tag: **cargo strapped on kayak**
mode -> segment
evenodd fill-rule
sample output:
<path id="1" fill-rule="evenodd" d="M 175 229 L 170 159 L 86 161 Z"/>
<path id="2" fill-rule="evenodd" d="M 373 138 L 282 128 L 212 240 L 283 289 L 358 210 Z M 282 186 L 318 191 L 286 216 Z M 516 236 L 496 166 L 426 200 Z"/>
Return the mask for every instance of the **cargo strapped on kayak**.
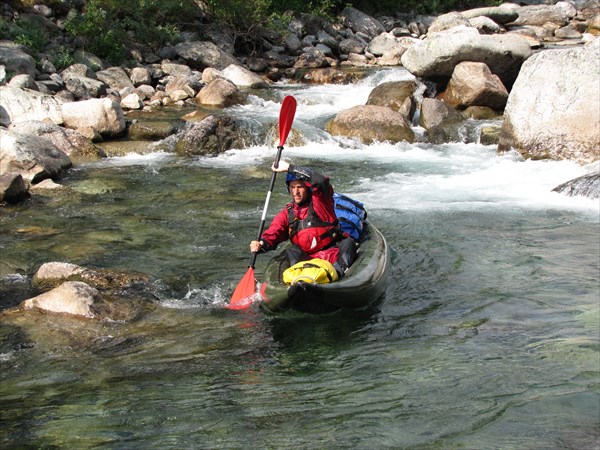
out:
<path id="1" fill-rule="evenodd" d="M 367 217 L 367 212 L 363 203 L 338 192 L 334 193 L 335 212 L 339 222 L 339 226 L 342 231 L 348 234 L 358 242 L 361 240 L 364 230 L 364 222 Z"/>
<path id="2" fill-rule="evenodd" d="M 292 285 L 301 282 L 317 284 L 331 283 L 338 280 L 338 273 L 330 262 L 322 259 L 315 258 L 307 261 L 301 261 L 285 270 L 282 275 L 282 280 L 284 284 Z"/>

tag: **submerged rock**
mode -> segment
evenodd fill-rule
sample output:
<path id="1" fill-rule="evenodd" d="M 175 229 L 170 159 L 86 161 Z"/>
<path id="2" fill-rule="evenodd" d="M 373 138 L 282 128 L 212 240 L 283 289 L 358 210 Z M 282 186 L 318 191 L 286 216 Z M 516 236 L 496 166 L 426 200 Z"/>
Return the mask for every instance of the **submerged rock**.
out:
<path id="1" fill-rule="evenodd" d="M 17 203 L 25 199 L 29 196 L 27 183 L 19 173 L 11 172 L 0 175 L 0 203 L 6 202 L 7 203 Z"/>
<path id="2" fill-rule="evenodd" d="M 43 290 L 55 287 L 66 281 L 82 281 L 98 289 L 104 290 L 109 289 L 121 289 L 129 287 L 135 284 L 145 284 L 149 282 L 148 276 L 142 273 L 118 271 L 107 269 L 89 269 L 74 264 L 61 262 L 50 262 L 42 265 L 35 274 L 32 281 L 33 286 Z"/>
<path id="3" fill-rule="evenodd" d="M 562 184 L 553 189 L 554 192 L 562 193 L 568 196 L 582 196 L 594 199 L 600 199 L 600 174 L 596 173 L 597 174 L 590 174 L 579 177 Z"/>
<path id="4" fill-rule="evenodd" d="M 242 129 L 236 121 L 229 117 L 211 115 L 198 122 L 192 122 L 181 132 L 164 140 L 166 141 L 172 138 L 176 140 L 174 151 L 179 155 L 212 155 L 219 154 L 233 148 L 243 148 L 256 141 L 256 137 L 248 130 Z"/>
<path id="5" fill-rule="evenodd" d="M 449 142 L 460 142 L 461 138 L 459 132 L 459 128 L 465 118 L 457 111 L 450 107 L 440 100 L 434 99 L 426 98 L 421 102 L 420 119 L 420 125 L 426 130 L 430 142 L 438 144 Z"/>
<path id="6" fill-rule="evenodd" d="M 66 282 L 54 289 L 48 292 L 27 300 L 21 303 L 22 309 L 32 309 L 36 308 L 51 312 L 68 314 L 90 318 L 97 318 L 95 308 L 102 300 L 99 291 L 85 283 L 84 282 Z"/>
<path id="7" fill-rule="evenodd" d="M 30 299 L 23 301 L 18 308 L 22 310 L 38 309 L 53 313 L 73 315 L 88 319 L 118 321 L 130 321 L 139 318 L 143 312 L 149 309 L 150 304 L 138 298 L 132 299 L 109 292 L 102 292 L 86 283 L 79 281 L 67 281 L 49 291 Z"/>

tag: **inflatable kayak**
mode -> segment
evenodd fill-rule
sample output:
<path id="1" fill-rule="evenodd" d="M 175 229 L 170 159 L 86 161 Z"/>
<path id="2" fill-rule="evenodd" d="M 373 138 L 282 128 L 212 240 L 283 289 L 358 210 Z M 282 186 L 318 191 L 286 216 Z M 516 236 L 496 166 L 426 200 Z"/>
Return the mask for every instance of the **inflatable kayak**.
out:
<path id="1" fill-rule="evenodd" d="M 379 230 L 371 224 L 366 222 L 366 229 L 360 244 L 356 260 L 341 279 L 332 283 L 316 284 L 300 281 L 289 286 L 281 281 L 283 272 L 290 266 L 285 257 L 285 248 L 266 265 L 263 281 L 260 285 L 261 307 L 271 312 L 279 312 L 291 309 L 309 313 L 327 313 L 343 308 L 358 308 L 366 306 L 380 297 L 384 292 L 390 265 L 390 259 L 387 242 Z"/>

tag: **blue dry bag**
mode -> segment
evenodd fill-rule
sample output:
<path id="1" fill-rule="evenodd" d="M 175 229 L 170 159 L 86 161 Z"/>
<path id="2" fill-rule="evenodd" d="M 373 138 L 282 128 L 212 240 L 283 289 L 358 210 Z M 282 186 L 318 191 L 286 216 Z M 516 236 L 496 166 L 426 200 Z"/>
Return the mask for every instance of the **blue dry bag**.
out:
<path id="1" fill-rule="evenodd" d="M 364 222 L 367 217 L 367 213 L 365 209 L 364 204 L 345 195 L 338 193 L 334 193 L 335 212 L 339 222 L 339 225 L 342 231 L 347 233 L 358 242 L 361 240 L 363 232 Z"/>

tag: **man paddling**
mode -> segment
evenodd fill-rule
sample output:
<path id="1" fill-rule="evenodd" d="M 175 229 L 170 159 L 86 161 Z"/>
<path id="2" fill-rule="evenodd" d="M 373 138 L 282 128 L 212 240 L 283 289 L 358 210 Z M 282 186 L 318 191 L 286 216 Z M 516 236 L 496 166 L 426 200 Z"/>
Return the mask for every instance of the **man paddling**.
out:
<path id="1" fill-rule="evenodd" d="M 293 244 L 285 251 L 291 266 L 300 261 L 317 258 L 326 260 L 333 264 L 340 278 L 356 259 L 356 241 L 339 229 L 334 207 L 333 190 L 329 178 L 309 168 L 296 166 L 281 160 L 276 168 L 274 163 L 271 171 L 279 173 L 287 172 L 286 183 L 292 202 L 286 205 L 274 218 L 269 227 L 261 236 L 260 240 L 251 241 L 250 250 L 254 253 L 272 251 L 281 243 L 289 239 Z"/>

